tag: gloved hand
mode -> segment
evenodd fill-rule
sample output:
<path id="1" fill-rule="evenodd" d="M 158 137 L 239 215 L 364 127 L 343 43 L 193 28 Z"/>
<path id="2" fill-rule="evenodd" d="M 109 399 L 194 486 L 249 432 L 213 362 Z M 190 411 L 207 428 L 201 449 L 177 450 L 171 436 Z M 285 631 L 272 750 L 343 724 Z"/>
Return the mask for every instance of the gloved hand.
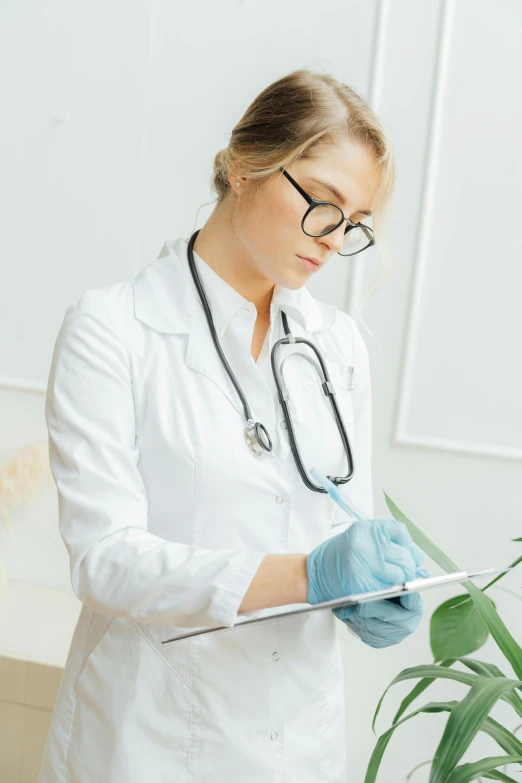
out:
<path id="1" fill-rule="evenodd" d="M 356 593 L 378 590 L 413 579 L 417 576 L 417 567 L 425 560 L 422 551 L 413 541 L 405 524 L 395 519 L 357 520 L 345 531 L 324 541 L 308 554 L 306 561 L 308 580 L 307 602 L 313 604 Z"/>
<path id="2" fill-rule="evenodd" d="M 346 531 L 321 543 L 307 556 L 308 591 L 307 602 L 313 604 L 354 593 L 365 592 L 386 588 L 394 584 L 429 575 L 427 570 L 419 567 L 424 559 L 423 553 L 413 541 L 405 524 L 395 519 L 365 520 L 354 522 Z M 356 606 L 333 608 L 333 613 L 354 631 L 364 642 L 373 647 L 382 647 L 397 643 L 415 630 L 423 613 L 423 602 L 419 593 L 411 593 L 401 596 L 399 604 L 386 599 Z"/>
<path id="3" fill-rule="evenodd" d="M 333 608 L 332 612 L 357 634 L 364 643 L 375 648 L 382 648 L 397 644 L 416 630 L 423 613 L 423 601 L 419 592 L 406 594 L 400 597 L 400 605 L 386 599 L 360 604 L 354 606 Z M 429 575 L 426 569 L 417 569 L 419 576 Z"/>

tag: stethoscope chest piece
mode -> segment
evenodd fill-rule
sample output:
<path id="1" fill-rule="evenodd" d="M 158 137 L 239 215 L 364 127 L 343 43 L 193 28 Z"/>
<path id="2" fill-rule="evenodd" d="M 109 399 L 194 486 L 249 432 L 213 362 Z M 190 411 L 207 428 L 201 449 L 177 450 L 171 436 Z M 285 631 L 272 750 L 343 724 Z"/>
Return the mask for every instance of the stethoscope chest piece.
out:
<path id="1" fill-rule="evenodd" d="M 268 451 L 272 451 L 272 442 L 268 433 L 264 425 L 259 422 L 255 422 L 250 418 L 244 431 L 245 440 L 250 449 L 255 456 L 260 456 L 263 450 Z"/>

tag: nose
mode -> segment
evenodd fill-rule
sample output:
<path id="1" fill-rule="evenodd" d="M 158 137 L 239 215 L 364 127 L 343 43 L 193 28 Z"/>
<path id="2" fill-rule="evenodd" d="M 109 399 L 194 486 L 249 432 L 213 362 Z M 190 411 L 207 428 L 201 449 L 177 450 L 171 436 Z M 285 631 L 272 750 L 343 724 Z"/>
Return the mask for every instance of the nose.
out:
<path id="1" fill-rule="evenodd" d="M 339 252 L 343 248 L 345 236 L 346 221 L 343 221 L 335 230 L 318 238 L 330 248 L 331 252 Z"/>

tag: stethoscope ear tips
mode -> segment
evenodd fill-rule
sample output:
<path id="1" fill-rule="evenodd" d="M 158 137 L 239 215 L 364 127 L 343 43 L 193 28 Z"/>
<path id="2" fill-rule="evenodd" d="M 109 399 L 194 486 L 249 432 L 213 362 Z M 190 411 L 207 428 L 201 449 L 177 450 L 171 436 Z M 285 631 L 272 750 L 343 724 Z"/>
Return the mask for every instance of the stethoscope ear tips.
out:
<path id="1" fill-rule="evenodd" d="M 272 442 L 266 428 L 259 422 L 254 422 L 250 419 L 247 426 L 244 431 L 245 441 L 255 456 L 260 456 L 263 450 L 268 451 L 272 451 Z"/>

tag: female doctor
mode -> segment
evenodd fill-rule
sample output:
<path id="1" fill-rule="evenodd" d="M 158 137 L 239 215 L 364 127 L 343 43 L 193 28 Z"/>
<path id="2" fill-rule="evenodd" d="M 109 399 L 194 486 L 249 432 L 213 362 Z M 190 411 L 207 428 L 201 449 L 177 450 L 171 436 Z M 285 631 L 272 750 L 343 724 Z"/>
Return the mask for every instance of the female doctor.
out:
<path id="1" fill-rule="evenodd" d="M 317 611 L 232 629 L 240 618 L 389 586 L 418 576 L 422 557 L 403 524 L 393 519 L 352 521 L 307 474 L 312 466 L 335 478 L 355 505 L 372 518 L 371 437 L 371 391 L 368 354 L 358 327 L 349 315 L 312 297 L 305 285 L 335 253 L 348 259 L 374 243 L 370 214 L 381 215 L 393 184 L 393 155 L 382 124 L 359 94 L 330 76 L 299 69 L 270 85 L 254 100 L 232 132 L 228 146 L 216 156 L 213 183 L 218 195 L 216 208 L 201 230 L 165 243 L 159 257 L 130 279 L 86 292 L 68 305 L 54 348 L 45 407 L 51 466 L 58 493 L 60 531 L 69 554 L 72 586 L 82 605 L 57 696 L 38 783 L 276 783 L 343 783 L 347 780 L 343 672 L 336 617 L 357 639 L 375 648 L 396 644 L 416 629 L 423 611 L 420 593 L 343 609 Z M 167 642 L 192 630 L 216 626 L 225 629 Z"/>

